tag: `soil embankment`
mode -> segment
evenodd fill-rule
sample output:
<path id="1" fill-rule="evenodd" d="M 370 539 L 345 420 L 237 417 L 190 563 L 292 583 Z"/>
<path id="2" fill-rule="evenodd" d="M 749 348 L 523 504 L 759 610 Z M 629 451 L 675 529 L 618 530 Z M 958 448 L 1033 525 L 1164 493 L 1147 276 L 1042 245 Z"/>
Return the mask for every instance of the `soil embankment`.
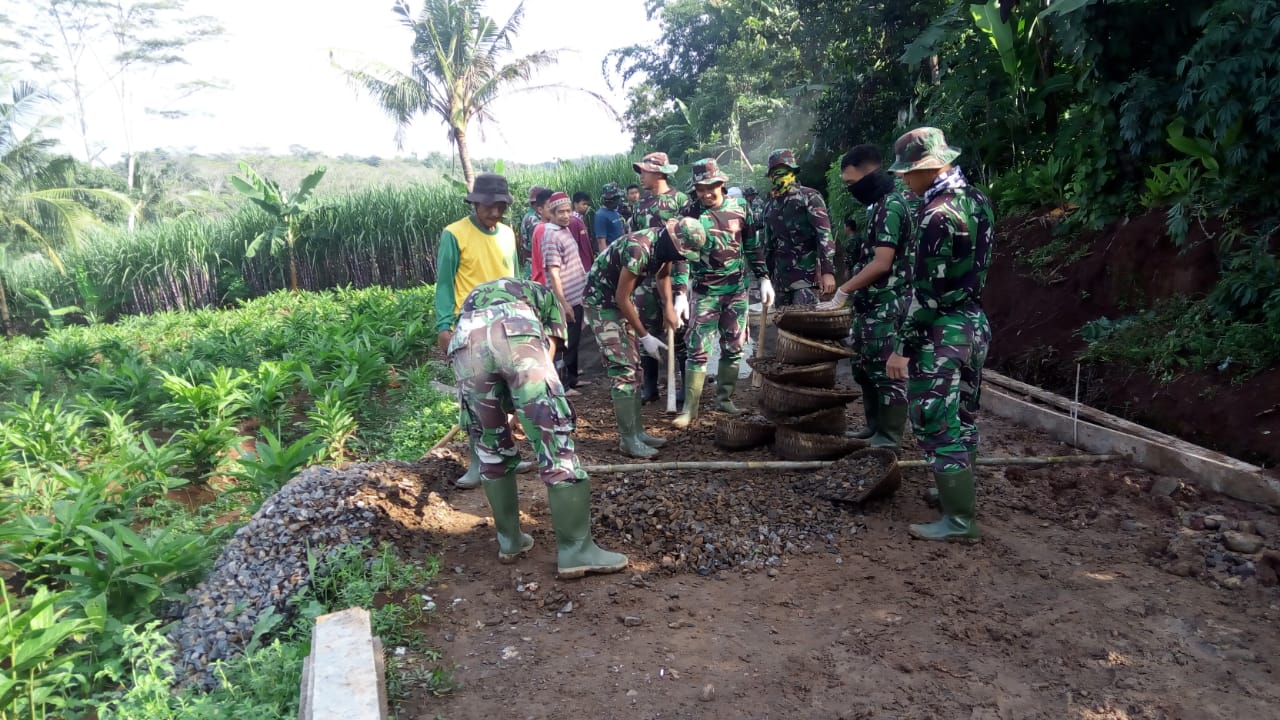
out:
<path id="1" fill-rule="evenodd" d="M 1084 254 L 1071 262 L 1028 262 L 1035 252 L 1053 241 L 1053 220 L 1045 217 L 1012 219 L 1001 223 L 995 260 L 983 300 L 996 332 L 987 366 L 1021 380 L 1070 397 L 1075 393 L 1076 357 L 1086 346 L 1077 331 L 1087 322 L 1104 316 L 1113 319 L 1138 312 L 1161 300 L 1180 295 L 1199 297 L 1210 291 L 1219 276 L 1215 242 L 1203 229 L 1194 229 L 1184 251 L 1175 247 L 1165 231 L 1163 214 L 1153 213 L 1084 236 Z M 1087 364 L 1081 369 L 1081 401 L 1169 434 L 1273 469 L 1280 462 L 1280 366 L 1242 381 L 1231 372 L 1191 370 L 1166 383 L 1149 375 L 1145 368 Z"/>

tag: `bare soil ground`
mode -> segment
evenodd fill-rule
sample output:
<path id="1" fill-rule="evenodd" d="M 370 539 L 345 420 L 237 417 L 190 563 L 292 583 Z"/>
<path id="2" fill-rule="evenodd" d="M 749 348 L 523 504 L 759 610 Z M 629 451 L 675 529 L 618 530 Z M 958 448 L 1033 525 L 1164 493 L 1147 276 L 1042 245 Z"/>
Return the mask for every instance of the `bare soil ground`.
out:
<path id="1" fill-rule="evenodd" d="M 520 478 L 525 525 L 538 544 L 515 565 L 498 565 L 483 491 L 453 491 L 436 479 L 435 507 L 404 534 L 407 550 L 439 552 L 444 570 L 428 592 L 441 608 L 426 632 L 462 685 L 445 697 L 414 693 L 397 708 L 397 718 L 812 718 L 1131 719 L 1271 718 L 1280 716 L 1278 554 L 1229 552 L 1222 544 L 1225 529 L 1262 534 L 1272 552 L 1280 546 L 1280 524 L 1273 513 L 1118 464 L 1027 469 L 984 468 L 980 473 L 979 508 L 983 539 L 977 546 L 926 544 L 909 539 L 905 525 L 935 517 L 921 499 L 928 473 L 910 470 L 895 497 L 857 512 L 811 498 L 787 498 L 804 475 L 752 472 L 700 474 L 693 481 L 652 473 L 593 477 L 598 523 L 603 507 L 627 497 L 634 503 L 698 507 L 699 520 L 726 526 L 772 521 L 769 504 L 782 503 L 834 531 L 826 538 L 794 543 L 771 566 L 758 562 L 698 574 L 697 562 L 663 563 L 670 546 L 612 527 L 596 529 L 600 544 L 630 554 L 633 568 L 624 573 L 561 583 L 554 578 L 554 547 L 544 491 L 534 474 Z M 598 376 L 575 403 L 579 418 L 579 447 L 584 463 L 625 462 L 617 447 L 605 381 Z M 673 439 L 657 460 L 765 458 L 767 450 L 731 455 L 710 445 L 715 415 L 707 414 L 683 437 L 670 428 L 657 403 L 644 409 L 649 431 Z M 985 455 L 1051 455 L 1069 450 L 1045 437 L 988 416 L 982 418 Z M 740 405 L 755 403 L 749 382 L 737 390 Z M 847 408 L 853 428 L 862 414 L 856 402 Z M 645 494 L 618 491 L 645 482 Z M 584 367 L 595 368 L 593 355 L 584 352 Z"/>

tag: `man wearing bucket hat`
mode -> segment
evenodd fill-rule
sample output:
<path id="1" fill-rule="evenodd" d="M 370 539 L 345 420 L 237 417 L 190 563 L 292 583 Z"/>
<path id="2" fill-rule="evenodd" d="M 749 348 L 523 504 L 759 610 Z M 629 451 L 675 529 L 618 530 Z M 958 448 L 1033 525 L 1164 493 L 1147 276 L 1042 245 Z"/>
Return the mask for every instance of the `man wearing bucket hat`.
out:
<path id="1" fill-rule="evenodd" d="M 641 183 L 650 194 L 636 205 L 632 223 L 635 230 L 663 228 L 668 220 L 679 217 L 681 209 L 689 200 L 686 194 L 670 186 L 669 180 L 678 171 L 678 166 L 669 162 L 666 152 L 650 152 L 632 166 L 641 177 Z M 676 340 L 674 352 L 682 384 L 687 350 L 684 334 L 677 331 L 688 321 L 689 313 L 688 264 L 681 258 L 674 263 L 671 272 L 674 308 L 681 324 L 671 328 Z M 636 304 L 647 327 L 664 330 L 663 302 L 658 293 L 656 279 L 651 276 L 636 289 Z M 659 360 L 646 355 L 641 358 L 643 372 L 641 397 L 643 404 L 658 398 Z M 683 383 L 677 401 L 682 402 Z"/>
<path id="2" fill-rule="evenodd" d="M 763 202 L 754 186 L 746 186 L 744 189 L 744 197 L 747 202 L 758 231 L 760 222 L 763 215 Z"/>
<path id="3" fill-rule="evenodd" d="M 518 271 L 517 243 L 513 230 L 501 221 L 513 199 L 509 192 L 507 179 L 499 174 L 483 173 L 475 177 L 472 190 L 464 198 L 472 207 L 471 215 L 445 227 L 438 246 L 435 304 L 438 338 L 441 349 L 447 348 L 452 338 L 459 309 L 470 292 L 479 284 L 506 277 L 515 277 Z M 454 482 L 459 488 L 474 488 L 480 485 L 480 462 L 477 456 L 475 444 L 470 442 L 468 471 Z M 468 430 L 469 416 L 461 411 L 459 425 L 464 430 Z"/>
<path id="4" fill-rule="evenodd" d="M 631 457 L 650 458 L 667 441 L 645 434 L 641 417 L 641 402 L 637 389 L 637 375 L 642 357 L 658 357 L 667 346 L 651 334 L 633 299 L 636 286 L 648 278 L 656 278 L 664 316 L 668 323 L 677 323 L 671 299 L 671 269 L 676 262 L 696 256 L 706 242 L 706 232 L 699 222 L 690 218 L 673 219 L 659 228 L 647 228 L 624 236 L 611 244 L 597 258 L 588 276 L 588 288 L 585 300 L 588 320 L 599 345 L 602 360 L 612 384 L 611 394 L 623 452 Z"/>
<path id="5" fill-rule="evenodd" d="M 776 282 L 779 306 L 812 305 L 819 301 L 819 294 L 829 294 L 835 291 L 834 261 L 835 251 L 827 208 L 819 192 L 796 183 L 796 172 L 799 166 L 791 149 L 774 150 L 768 160 L 768 175 L 773 184 L 758 220 L 771 278 Z"/>
<path id="6" fill-rule="evenodd" d="M 528 208 L 522 217 L 519 229 L 519 256 L 521 273 L 521 277 L 529 277 L 532 248 L 532 239 L 535 227 L 542 219 L 539 209 L 538 197 L 546 188 L 535 185 L 528 190 Z"/>
<path id="7" fill-rule="evenodd" d="M 546 483 L 552 523 L 556 539 L 558 576 L 564 578 L 620 571 L 628 565 L 626 556 L 596 547 L 590 532 L 590 483 L 578 460 L 572 436 L 576 418 L 550 360 L 555 348 L 566 341 L 567 331 L 562 305 L 548 290 L 530 280 L 507 278 L 480 284 L 470 292 L 460 307 L 457 329 L 448 346 L 471 441 L 478 451 L 484 490 L 491 507 L 497 533 L 499 562 L 510 563 L 532 548 L 534 540 L 520 529 L 516 471 L 519 460 L 508 416 L 515 412 L 534 448 L 542 481 Z"/>
<path id="8" fill-rule="evenodd" d="M 981 303 L 994 242 L 994 213 L 987 197 L 968 183 L 961 169 L 950 164 L 961 154 L 958 148 L 949 147 L 941 130 L 925 126 L 904 134 L 895 142 L 895 162 L 890 171 L 901 175 L 912 192 L 923 197 L 912 285 L 914 297 L 885 372 L 893 379 L 907 379 L 912 426 L 932 468 L 943 517 L 934 523 L 910 525 L 910 535 L 923 540 L 976 541 L 979 534 L 976 522 L 974 470 L 979 438 L 975 415 L 979 401 L 981 373 L 992 333 Z"/>
<path id="9" fill-rule="evenodd" d="M 720 357 L 717 373 L 717 397 L 719 410 L 735 416 L 741 412 L 731 401 L 737 383 L 739 366 L 748 332 L 748 268 L 759 280 L 763 305 L 773 305 L 774 292 L 766 271 L 764 257 L 753 230 L 751 214 L 744 200 L 725 197 L 725 183 L 729 180 L 712 157 L 694 162 L 691 179 L 698 198 L 682 211 L 699 219 L 707 233 L 707 244 L 690 264 L 690 277 L 697 297 L 694 318 L 686 336 L 690 347 L 685 379 L 685 401 L 682 412 L 673 422 L 677 428 L 686 428 L 697 417 L 712 344 L 719 337 Z"/>
<path id="10" fill-rule="evenodd" d="M 821 309 L 842 307 L 852 300 L 854 310 L 852 332 L 856 356 L 851 362 L 854 377 L 862 390 L 866 428 L 853 436 L 869 440 L 872 446 L 897 450 L 901 445 L 908 414 L 907 381 L 888 377 L 886 363 L 892 353 L 912 296 L 911 286 L 920 200 L 902 182 L 884 171 L 880 152 L 874 145 L 858 145 L 841 157 L 842 177 L 851 196 L 867 209 L 863 232 L 852 235 L 848 254 L 852 277 L 838 288 L 833 299 L 817 306 Z"/>

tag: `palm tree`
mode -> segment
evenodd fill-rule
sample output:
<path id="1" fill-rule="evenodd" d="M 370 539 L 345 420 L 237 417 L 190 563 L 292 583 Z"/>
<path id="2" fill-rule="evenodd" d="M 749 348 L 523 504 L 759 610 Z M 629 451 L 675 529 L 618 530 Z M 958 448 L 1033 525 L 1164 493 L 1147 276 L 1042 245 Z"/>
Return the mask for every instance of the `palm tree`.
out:
<path id="1" fill-rule="evenodd" d="M 355 89 L 367 92 L 396 123 L 396 148 L 403 148 L 404 132 L 417 114 L 435 114 L 447 128 L 449 142 L 455 147 L 467 187 L 471 187 L 474 174 L 468 148 L 468 134 L 471 123 L 493 122 L 492 105 L 497 98 L 516 93 L 551 89 L 581 91 L 596 99 L 617 117 L 603 97 L 593 92 L 558 84 L 528 85 L 535 71 L 556 64 L 560 50 L 545 50 L 511 59 L 512 39 L 518 34 L 524 15 L 523 1 L 501 26 L 483 13 L 483 0 L 427 0 L 415 19 L 406 0 L 398 0 L 392 10 L 414 34 L 412 65 L 408 74 L 369 60 L 358 61 L 355 67 L 345 67 L 331 54 L 335 64 Z"/>
<path id="2" fill-rule="evenodd" d="M 83 201 L 94 199 L 127 209 L 131 206 L 127 197 L 111 190 L 62 187 L 71 163 L 70 158 L 50 156 L 54 141 L 42 136 L 41 131 L 49 125 L 49 116 L 42 114 L 43 106 L 52 99 L 49 94 L 27 82 L 15 82 L 10 85 L 9 99 L 0 100 L 0 251 L 12 248 L 19 250 L 37 249 L 45 253 L 58 270 L 66 272 L 56 248 L 66 245 L 75 246 L 85 230 L 99 223 L 98 219 Z M 6 336 L 12 335 L 4 275 L 6 252 L 0 252 L 0 323 Z"/>

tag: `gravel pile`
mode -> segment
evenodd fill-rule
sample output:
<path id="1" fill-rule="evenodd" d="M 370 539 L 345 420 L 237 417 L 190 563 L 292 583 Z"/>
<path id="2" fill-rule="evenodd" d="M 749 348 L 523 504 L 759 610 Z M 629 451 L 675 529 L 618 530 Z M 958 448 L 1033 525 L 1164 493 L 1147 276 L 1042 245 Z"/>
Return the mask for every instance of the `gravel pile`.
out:
<path id="1" fill-rule="evenodd" d="M 797 488 L 797 484 L 805 486 L 812 484 L 808 475 L 740 476 L 731 472 L 644 472 L 596 480 L 595 520 L 602 543 L 624 543 L 615 549 L 653 560 L 670 571 L 692 571 L 704 576 L 730 569 L 760 570 L 781 565 L 783 555 L 822 552 L 839 553 L 838 544 L 858 531 L 856 516 Z"/>
<path id="2" fill-rule="evenodd" d="M 446 451 L 439 457 L 420 465 L 392 462 L 354 464 L 341 469 L 309 467 L 274 494 L 228 542 L 207 579 L 188 593 L 188 602 L 180 612 L 181 620 L 168 636 L 176 649 L 176 681 L 210 687 L 214 680 L 207 671 L 211 663 L 238 655 L 252 638 L 254 623 L 271 608 L 288 620 L 292 609 L 286 601 L 309 582 L 308 552 L 321 559 L 338 546 L 365 541 L 402 540 L 408 519 L 446 508 L 438 494 L 423 489 L 442 486 L 443 478 L 456 477 L 462 469 L 452 452 Z"/>

